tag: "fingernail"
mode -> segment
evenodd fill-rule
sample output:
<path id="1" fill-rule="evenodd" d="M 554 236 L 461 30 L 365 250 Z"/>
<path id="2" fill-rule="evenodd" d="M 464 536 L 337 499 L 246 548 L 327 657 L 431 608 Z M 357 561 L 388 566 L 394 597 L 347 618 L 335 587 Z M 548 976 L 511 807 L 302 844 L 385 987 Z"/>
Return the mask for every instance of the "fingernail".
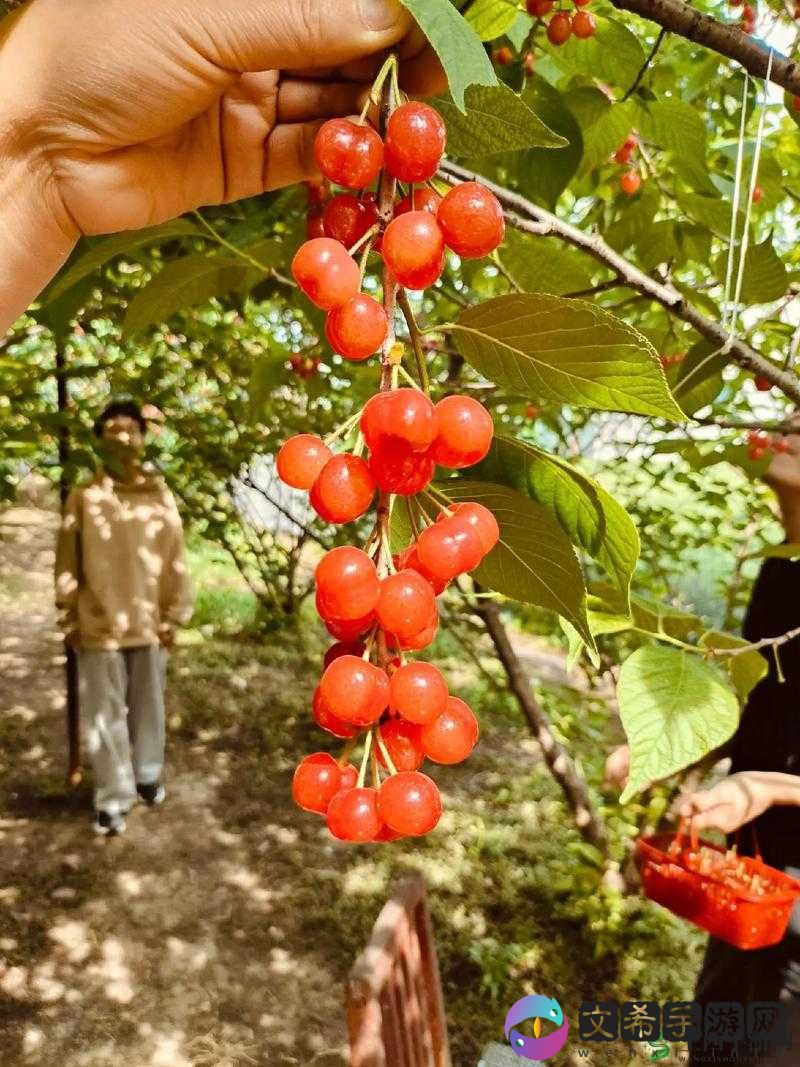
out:
<path id="1" fill-rule="evenodd" d="M 398 0 L 360 0 L 360 7 L 363 22 L 368 29 L 375 31 L 387 30 L 399 22 L 403 17 L 404 9 Z"/>

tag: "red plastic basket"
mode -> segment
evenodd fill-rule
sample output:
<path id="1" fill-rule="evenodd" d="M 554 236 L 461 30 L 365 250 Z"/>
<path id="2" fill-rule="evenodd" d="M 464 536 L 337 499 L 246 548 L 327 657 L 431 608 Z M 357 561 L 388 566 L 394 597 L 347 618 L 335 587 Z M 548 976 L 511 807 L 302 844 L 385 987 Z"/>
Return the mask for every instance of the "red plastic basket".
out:
<path id="1" fill-rule="evenodd" d="M 763 862 L 759 853 L 754 857 L 742 856 L 706 840 L 698 840 L 695 832 L 688 836 L 683 822 L 677 834 L 661 834 L 637 840 L 637 859 L 647 897 L 714 935 L 742 949 L 755 949 L 779 943 L 784 936 L 794 903 L 800 895 L 800 882 Z M 722 859 L 718 864 L 710 853 L 722 855 Z M 750 880 L 749 886 L 742 881 L 743 877 Z"/>

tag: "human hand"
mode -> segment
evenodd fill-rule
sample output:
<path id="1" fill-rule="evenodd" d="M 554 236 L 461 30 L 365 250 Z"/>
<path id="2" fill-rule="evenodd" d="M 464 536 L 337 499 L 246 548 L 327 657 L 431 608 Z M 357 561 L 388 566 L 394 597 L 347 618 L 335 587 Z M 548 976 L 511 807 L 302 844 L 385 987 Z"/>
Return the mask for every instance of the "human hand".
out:
<path id="1" fill-rule="evenodd" d="M 0 67 L 1 128 L 14 130 L 4 151 L 22 155 L 43 174 L 44 203 L 67 237 L 138 228 L 164 221 L 201 205 L 223 203 L 314 176 L 313 139 L 321 119 L 355 112 L 384 49 L 399 46 L 406 89 L 419 94 L 442 89 L 441 69 L 399 0 L 230 0 L 196 0 L 191 4 L 158 0 L 35 0 L 4 22 Z"/>
<path id="2" fill-rule="evenodd" d="M 623 790 L 627 783 L 630 771 L 630 749 L 628 745 L 624 744 L 615 749 L 608 757 L 605 764 L 603 784 L 606 788 L 611 788 Z"/>
<path id="3" fill-rule="evenodd" d="M 708 827 L 728 833 L 733 832 L 762 814 L 772 805 L 783 801 L 783 780 L 788 776 L 769 772 L 746 771 L 737 773 L 721 781 L 709 789 L 697 791 L 680 799 L 677 806 L 679 815 L 691 819 L 692 829 L 698 831 Z"/>
<path id="4" fill-rule="evenodd" d="M 175 628 L 171 624 L 163 623 L 158 627 L 158 635 L 160 646 L 169 650 L 174 646 L 175 640 Z"/>

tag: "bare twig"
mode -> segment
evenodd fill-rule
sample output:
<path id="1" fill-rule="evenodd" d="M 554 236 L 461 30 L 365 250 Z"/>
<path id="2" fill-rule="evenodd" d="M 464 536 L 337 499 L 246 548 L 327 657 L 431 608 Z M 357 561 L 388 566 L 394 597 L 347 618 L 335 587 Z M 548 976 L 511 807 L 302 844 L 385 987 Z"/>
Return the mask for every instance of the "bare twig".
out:
<path id="1" fill-rule="evenodd" d="M 718 648 L 710 648 L 705 651 L 708 656 L 714 658 L 728 658 L 767 648 L 776 649 L 788 643 L 800 635 L 800 626 L 776 637 L 767 638 L 731 649 Z"/>
<path id="2" fill-rule="evenodd" d="M 638 88 L 645 74 L 655 58 L 667 34 L 667 29 L 662 27 L 653 46 L 644 63 L 638 72 L 633 82 L 622 98 L 623 101 L 628 100 Z"/>

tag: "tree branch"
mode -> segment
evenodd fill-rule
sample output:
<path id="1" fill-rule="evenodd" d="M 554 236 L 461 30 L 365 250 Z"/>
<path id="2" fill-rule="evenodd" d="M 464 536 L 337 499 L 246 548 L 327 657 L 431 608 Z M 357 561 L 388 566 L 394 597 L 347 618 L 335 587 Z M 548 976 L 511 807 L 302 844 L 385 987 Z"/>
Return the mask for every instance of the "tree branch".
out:
<path id="1" fill-rule="evenodd" d="M 638 72 L 633 82 L 622 98 L 623 102 L 629 99 L 637 89 L 642 79 L 654 60 L 666 36 L 667 31 L 663 26 L 653 46 L 644 63 Z"/>
<path id="2" fill-rule="evenodd" d="M 440 166 L 438 175 L 450 184 L 466 181 L 477 181 L 492 191 L 503 205 L 507 222 L 524 232 L 542 236 L 552 235 L 585 252 L 597 261 L 615 272 L 625 285 L 662 306 L 669 312 L 687 323 L 720 350 L 727 348 L 731 359 L 745 369 L 768 380 L 800 405 L 800 380 L 794 374 L 780 369 L 742 340 L 735 339 L 717 322 L 707 318 L 685 300 L 682 294 L 671 285 L 657 281 L 631 263 L 607 244 L 599 235 L 586 233 L 516 193 L 445 159 Z"/>
<path id="3" fill-rule="evenodd" d="M 766 78 L 770 50 L 736 25 L 723 23 L 679 0 L 612 0 L 613 5 L 619 10 L 629 11 L 659 25 L 665 30 L 675 33 L 737 62 L 753 76 Z M 800 65 L 774 51 L 770 80 L 791 94 L 800 96 Z"/>

